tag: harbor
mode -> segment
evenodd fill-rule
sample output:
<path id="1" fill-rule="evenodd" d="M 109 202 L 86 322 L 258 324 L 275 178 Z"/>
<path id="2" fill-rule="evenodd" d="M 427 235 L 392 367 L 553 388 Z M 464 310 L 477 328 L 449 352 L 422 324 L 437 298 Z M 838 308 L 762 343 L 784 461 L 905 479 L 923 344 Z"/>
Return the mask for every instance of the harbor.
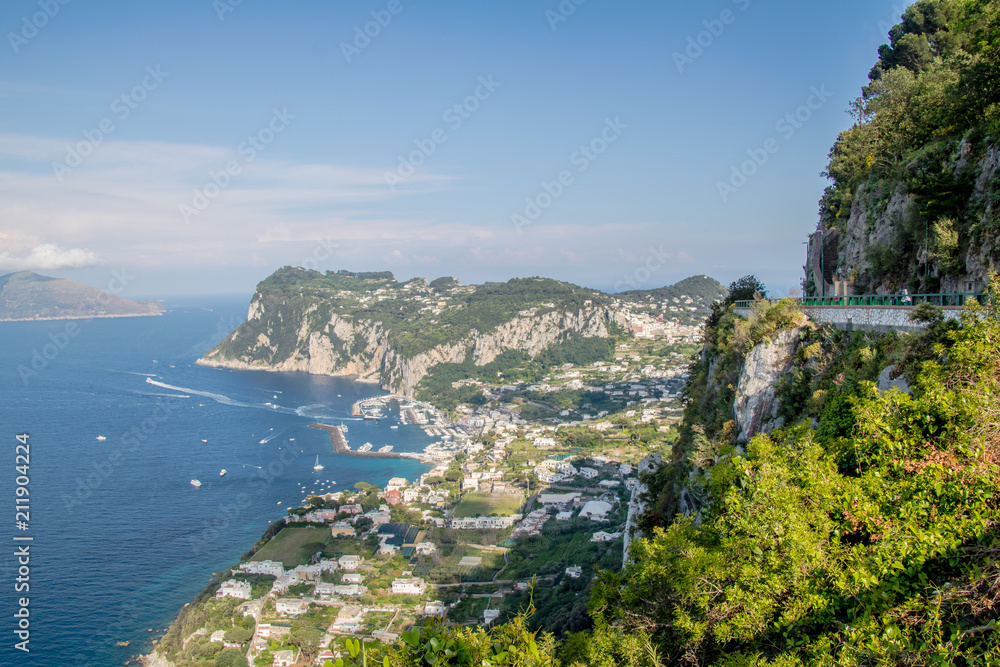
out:
<path id="1" fill-rule="evenodd" d="M 393 459 L 401 459 L 405 458 L 423 460 L 428 458 L 418 453 L 383 451 L 384 447 L 378 451 L 372 451 L 352 450 L 345 437 L 341 426 L 323 424 L 318 422 L 308 425 L 312 428 L 327 432 L 336 453 L 359 457 Z"/>

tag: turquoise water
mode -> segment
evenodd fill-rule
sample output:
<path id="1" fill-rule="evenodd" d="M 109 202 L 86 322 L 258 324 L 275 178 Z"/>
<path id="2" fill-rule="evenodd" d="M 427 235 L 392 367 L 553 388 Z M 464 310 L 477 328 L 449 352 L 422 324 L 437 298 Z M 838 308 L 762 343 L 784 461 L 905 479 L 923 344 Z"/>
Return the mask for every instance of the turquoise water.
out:
<path id="1" fill-rule="evenodd" d="M 395 412 L 377 424 L 350 418 L 352 402 L 384 393 L 374 385 L 304 374 L 234 371 L 196 366 L 193 362 L 245 318 L 247 298 L 171 302 L 164 317 L 64 322 L 0 323 L 0 429 L 7 465 L 0 465 L 0 498 L 7 498 L 8 518 L 0 539 L 14 546 L 14 535 L 32 535 L 30 593 L 14 593 L 17 564 L 11 547 L 0 551 L 0 581 L 2 606 L 0 665 L 118 665 L 147 648 L 183 606 L 208 584 L 211 574 L 235 563 L 269 525 L 304 498 L 305 492 L 350 488 L 360 480 L 382 485 L 393 475 L 413 479 L 429 467 L 413 460 L 356 458 L 334 454 L 327 434 L 307 427 L 315 421 L 346 423 L 352 448 L 369 440 L 376 448 L 391 443 L 397 452 L 418 451 L 432 440 L 415 426 L 399 426 Z M 30 434 L 30 528 L 23 532 L 14 527 L 15 434 Z M 21 595 L 30 596 L 30 654 L 15 649 L 13 612 Z M 312 471 L 317 454 L 325 470 Z M 116 641 L 131 641 L 128 648 L 114 647 Z"/>

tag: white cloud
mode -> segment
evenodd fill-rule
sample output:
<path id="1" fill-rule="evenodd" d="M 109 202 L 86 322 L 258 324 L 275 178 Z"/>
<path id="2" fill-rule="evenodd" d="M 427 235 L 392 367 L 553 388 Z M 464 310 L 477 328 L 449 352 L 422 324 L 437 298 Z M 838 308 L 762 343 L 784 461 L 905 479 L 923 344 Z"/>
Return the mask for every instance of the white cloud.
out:
<path id="1" fill-rule="evenodd" d="M 11 271 L 34 270 L 51 270 L 73 268 L 81 268 L 98 265 L 102 262 L 94 253 L 89 250 L 77 248 L 63 249 L 54 244 L 42 244 L 33 248 L 27 256 L 17 257 L 6 251 L 0 251 L 0 270 Z"/>

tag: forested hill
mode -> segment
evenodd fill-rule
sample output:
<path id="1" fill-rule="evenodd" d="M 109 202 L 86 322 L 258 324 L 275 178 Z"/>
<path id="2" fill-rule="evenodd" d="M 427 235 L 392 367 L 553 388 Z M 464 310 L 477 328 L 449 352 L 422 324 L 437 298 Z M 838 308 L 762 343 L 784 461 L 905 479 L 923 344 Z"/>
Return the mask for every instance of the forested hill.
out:
<path id="1" fill-rule="evenodd" d="M 820 293 L 824 273 L 828 288 L 836 278 L 854 281 L 854 293 L 891 292 L 905 286 L 912 292 L 966 292 L 984 289 L 989 268 L 996 269 L 1000 260 L 1000 3 L 993 0 L 920 0 L 908 7 L 899 24 L 893 27 L 869 75 L 870 81 L 850 108 L 856 124 L 839 135 L 830 153 L 826 172 L 831 182 L 820 202 L 820 223 L 811 240 L 807 264 L 807 285 L 809 292 Z"/>
<path id="2" fill-rule="evenodd" d="M 429 281 L 419 278 L 399 283 L 391 272 L 317 272 L 285 266 L 259 284 L 250 305 L 247 321 L 200 360 L 207 365 L 358 376 L 380 382 L 385 389 L 411 395 L 430 369 L 441 364 L 488 364 L 507 351 L 525 352 L 531 357 L 581 339 L 608 338 L 633 316 L 638 298 L 644 314 L 647 310 L 659 319 L 688 325 L 703 319 L 720 293 L 718 283 L 702 276 L 666 289 L 621 297 L 547 278 L 516 278 L 507 282 L 465 286 L 449 276 Z"/>

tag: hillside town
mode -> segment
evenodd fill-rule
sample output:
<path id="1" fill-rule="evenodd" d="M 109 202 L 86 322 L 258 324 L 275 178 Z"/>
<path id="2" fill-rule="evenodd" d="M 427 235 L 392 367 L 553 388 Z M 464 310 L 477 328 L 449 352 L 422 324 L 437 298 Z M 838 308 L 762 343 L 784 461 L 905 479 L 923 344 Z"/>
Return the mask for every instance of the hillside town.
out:
<path id="1" fill-rule="evenodd" d="M 361 401 L 354 410 L 357 415 L 398 415 L 399 427 L 420 428 L 435 441 L 415 456 L 430 467 L 416 479 L 392 478 L 378 486 L 362 482 L 349 490 L 308 496 L 239 563 L 221 575 L 204 604 L 207 621 L 178 639 L 184 655 L 208 655 L 229 649 L 240 650 L 250 665 L 324 665 L 342 655 L 344 637 L 359 638 L 369 642 L 394 642 L 408 629 L 438 619 L 455 624 L 488 626 L 516 614 L 530 600 L 539 608 L 547 605 L 586 617 L 581 605 L 598 569 L 618 569 L 626 555 L 627 521 L 639 487 L 639 462 L 668 448 L 675 437 L 695 329 L 636 312 L 615 345 L 613 359 L 580 365 L 562 364 L 537 382 L 464 380 L 482 390 L 482 405 L 460 404 L 447 411 L 411 398 L 387 395 Z M 167 634 L 157 652 L 168 653 L 176 643 Z"/>

